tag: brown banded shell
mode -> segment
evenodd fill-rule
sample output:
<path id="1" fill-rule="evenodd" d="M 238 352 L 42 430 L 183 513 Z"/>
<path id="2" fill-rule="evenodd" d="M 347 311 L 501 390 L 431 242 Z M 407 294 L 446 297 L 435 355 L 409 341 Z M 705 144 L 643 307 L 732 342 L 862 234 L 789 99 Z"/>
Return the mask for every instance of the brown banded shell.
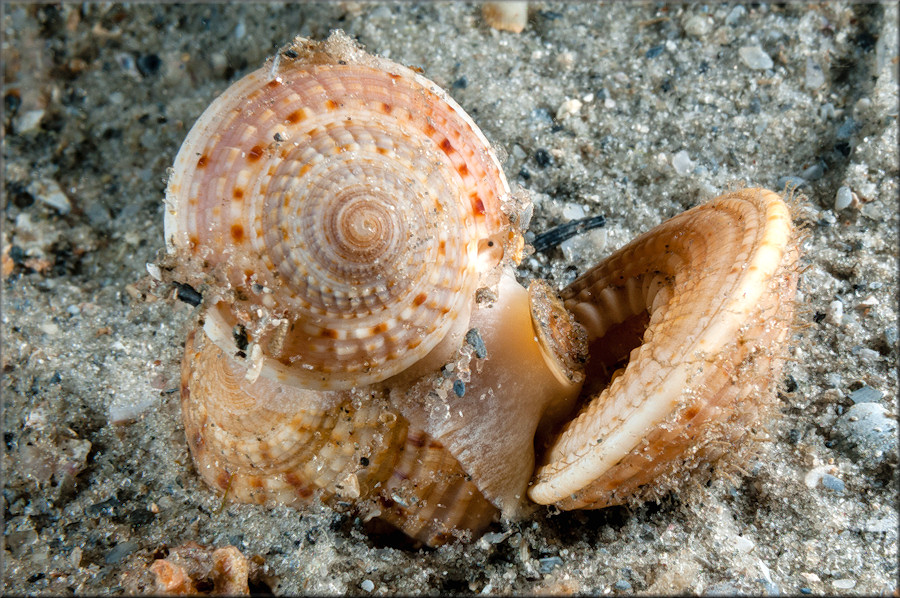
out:
<path id="1" fill-rule="evenodd" d="M 203 290 L 202 328 L 191 332 L 182 365 L 182 409 L 188 442 L 199 473 L 210 485 L 243 502 L 298 505 L 319 498 L 331 504 L 353 503 L 364 516 L 381 518 L 427 544 L 438 544 L 467 531 L 480 532 L 498 513 L 517 514 L 533 471 L 535 431 L 564 416 L 582 385 L 583 338 L 553 291 L 542 287 L 530 294 L 516 282 L 512 269 L 524 241 L 503 210 L 517 210 L 494 154 L 469 117 L 433 83 L 404 67 L 364 54 L 339 32 L 320 45 L 298 38 L 267 67 L 247 75 L 219 97 L 194 125 L 179 153 L 167 192 L 166 237 L 179 279 Z M 493 288 L 495 301 L 475 302 L 478 288 Z M 483 346 L 476 351 L 466 344 L 481 326 Z"/>
<path id="2" fill-rule="evenodd" d="M 334 505 L 341 501 L 354 503 L 370 516 L 376 516 L 426 544 L 437 545 L 468 531 L 479 532 L 496 517 L 497 509 L 483 495 L 447 449 L 424 431 L 412 429 L 407 419 L 378 392 L 310 391 L 261 377 L 249 382 L 245 366 L 227 356 L 198 329 L 188 336 L 182 368 L 182 402 L 185 432 L 196 468 L 207 483 L 233 499 L 247 503 L 301 506 L 317 498 Z"/>
<path id="3" fill-rule="evenodd" d="M 234 499 L 252 503 L 300 505 L 317 498 L 338 507 L 352 502 L 364 518 L 379 517 L 429 545 L 479 533 L 499 514 L 516 518 L 528 510 L 525 498 L 566 509 L 601 507 L 664 495 L 744 442 L 769 407 L 792 315 L 798 251 L 788 209 L 777 194 L 758 188 L 727 194 L 661 224 L 588 271 L 563 291 L 563 304 L 541 280 L 524 290 L 511 268 L 520 255 L 522 236 L 506 215 L 509 189 L 491 148 L 467 114 L 429 80 L 392 62 L 366 55 L 340 32 L 320 44 L 298 38 L 264 68 L 249 74 L 221 95 L 196 122 L 178 155 L 167 193 L 166 242 L 178 262 L 175 277 L 203 290 L 202 326 L 190 333 L 182 366 L 182 407 L 188 444 L 202 479 Z"/>
<path id="4" fill-rule="evenodd" d="M 321 45 L 299 39 L 281 51 L 271 64 L 249 74 L 220 95 L 195 123 L 178 154 L 168 187 L 165 232 L 168 249 L 188 260 L 182 282 L 205 287 L 215 308 L 207 314 L 206 332 L 225 350 L 234 351 L 233 329 L 239 325 L 248 342 L 260 346 L 264 374 L 308 388 L 339 389 L 380 381 L 406 369 L 434 348 L 459 319 L 467 319 L 471 298 L 484 273 L 500 262 L 508 223 L 500 204 L 510 191 L 496 158 L 484 136 L 459 106 L 434 84 L 406 67 L 364 54 L 340 33 Z"/>
<path id="5" fill-rule="evenodd" d="M 797 281 L 797 242 L 788 208 L 778 195 L 765 189 L 746 189 L 719 197 L 679 215 L 645 233 L 578 278 L 561 293 L 566 306 L 588 332 L 590 361 L 583 393 L 586 405 L 548 446 L 528 494 L 535 502 L 566 508 L 598 508 L 663 495 L 726 454 L 737 451 L 753 433 L 772 400 L 782 363 L 782 347 L 790 329 Z"/>

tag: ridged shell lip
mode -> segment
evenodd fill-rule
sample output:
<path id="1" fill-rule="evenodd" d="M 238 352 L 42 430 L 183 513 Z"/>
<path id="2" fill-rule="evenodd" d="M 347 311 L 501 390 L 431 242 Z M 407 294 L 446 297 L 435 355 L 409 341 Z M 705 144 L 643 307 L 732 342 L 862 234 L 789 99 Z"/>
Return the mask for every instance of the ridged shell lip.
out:
<path id="1" fill-rule="evenodd" d="M 671 338 L 661 329 L 652 331 L 652 343 L 675 343 L 678 349 L 673 362 L 662 364 L 654 383 L 645 386 L 635 408 L 616 425 L 605 433 L 595 433 L 592 437 L 576 438 L 570 435 L 549 451 L 546 464 L 539 468 L 528 495 L 539 504 L 550 504 L 570 499 L 637 448 L 653 428 L 659 425 L 683 403 L 691 393 L 704 393 L 704 388 L 697 383 L 705 361 L 713 362 L 722 351 L 728 351 L 750 319 L 759 317 L 760 305 L 772 291 L 773 281 L 791 247 L 792 227 L 790 212 L 778 194 L 764 189 L 746 189 L 700 206 L 676 218 L 685 219 L 709 210 L 721 210 L 724 202 L 736 201 L 755 206 L 747 213 L 754 213 L 762 231 L 761 236 L 753 241 L 753 252 L 742 262 L 731 265 L 723 272 L 740 272 L 738 279 L 725 290 L 729 294 L 705 328 L 691 339 Z M 586 429 L 600 429 L 599 422 L 604 421 L 604 406 L 598 403 L 590 416 L 582 414 L 585 424 L 596 419 L 597 425 L 587 425 Z M 717 276 L 723 273 L 693 271 L 689 263 L 684 265 L 686 276 Z M 619 254 L 641 251 L 641 237 L 622 249 Z M 644 354 L 647 359 L 657 351 L 651 347 L 641 347 L 642 353 L 632 352 L 632 361 Z M 711 301 L 720 301 L 715 297 L 695 297 L 700 312 Z M 620 401 L 614 394 L 616 386 L 602 400 L 610 404 Z M 642 364 L 630 361 L 623 377 Z M 737 217 L 734 226 L 739 227 L 744 223 Z M 709 235 L 713 238 L 722 231 L 711 231 Z M 570 297 L 575 293 L 564 291 L 562 295 Z M 580 288 L 576 280 L 571 287 Z"/>

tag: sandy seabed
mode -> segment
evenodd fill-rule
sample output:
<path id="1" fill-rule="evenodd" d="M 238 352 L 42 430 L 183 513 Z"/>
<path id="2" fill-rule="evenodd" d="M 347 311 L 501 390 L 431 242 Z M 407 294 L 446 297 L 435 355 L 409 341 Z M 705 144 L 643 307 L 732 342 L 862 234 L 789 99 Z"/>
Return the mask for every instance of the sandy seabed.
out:
<path id="1" fill-rule="evenodd" d="M 824 593 L 889 594 L 897 593 L 897 471 L 898 63 L 897 4 L 577 4 L 531 3 L 527 29 L 519 34 L 489 29 L 475 4 L 338 3 L 323 4 L 200 5 L 114 4 L 3 4 L 4 136 L 2 331 L 4 594 L 119 594 L 144 588 L 135 580 L 157 554 L 191 540 L 210 547 L 232 545 L 265 561 L 267 574 L 254 589 L 282 594 Z M 496 523 L 486 540 L 419 551 L 366 536 L 355 519 L 316 504 L 302 511 L 229 504 L 200 482 L 187 451 L 177 393 L 183 338 L 197 315 L 191 306 L 146 293 L 147 266 L 163 248 L 163 198 L 168 169 L 191 124 L 216 95 L 296 35 L 321 39 L 339 27 L 370 51 L 422 69 L 466 109 L 499 152 L 512 186 L 528 191 L 535 205 L 530 230 L 537 233 L 579 216 L 605 215 L 604 231 L 524 259 L 519 273 L 524 280 L 540 276 L 560 289 L 597 259 L 665 219 L 736 186 L 799 187 L 806 197 L 794 217 L 808 229 L 796 328 L 767 445 L 742 478 L 720 478 L 655 505 L 564 513 L 542 510 L 524 521 Z M 867 403 L 875 418 L 866 430 L 850 410 Z"/>

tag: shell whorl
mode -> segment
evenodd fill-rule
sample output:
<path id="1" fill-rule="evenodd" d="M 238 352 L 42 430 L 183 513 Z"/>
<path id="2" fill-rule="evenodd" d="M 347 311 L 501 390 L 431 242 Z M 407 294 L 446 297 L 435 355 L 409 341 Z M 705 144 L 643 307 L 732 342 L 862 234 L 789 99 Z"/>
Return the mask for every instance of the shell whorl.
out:
<path id="1" fill-rule="evenodd" d="M 298 38 L 269 65 L 247 75 L 215 100 L 194 125 L 177 157 L 168 187 L 165 231 L 168 250 L 185 258 L 184 281 L 211 289 L 206 331 L 224 350 L 235 353 L 231 330 L 239 324 L 250 343 L 259 344 L 270 376 L 312 389 L 343 389 L 384 380 L 418 361 L 440 342 L 458 318 L 468 318 L 473 294 L 483 275 L 500 261 L 508 223 L 500 205 L 510 190 L 487 140 L 461 108 L 432 82 L 400 65 L 364 54 L 340 33 L 319 44 Z"/>
<path id="2" fill-rule="evenodd" d="M 787 205 L 776 193 L 763 189 L 745 189 L 722 196 L 678 215 L 645 233 L 575 280 L 561 294 L 566 306 L 588 332 L 594 375 L 585 385 L 586 404 L 551 443 L 536 473 L 528 495 L 539 504 L 555 504 L 561 509 L 596 508 L 660 496 L 683 483 L 692 470 L 700 472 L 728 453 L 735 453 L 769 407 L 782 363 L 782 347 L 790 329 L 797 282 L 797 240 Z"/>

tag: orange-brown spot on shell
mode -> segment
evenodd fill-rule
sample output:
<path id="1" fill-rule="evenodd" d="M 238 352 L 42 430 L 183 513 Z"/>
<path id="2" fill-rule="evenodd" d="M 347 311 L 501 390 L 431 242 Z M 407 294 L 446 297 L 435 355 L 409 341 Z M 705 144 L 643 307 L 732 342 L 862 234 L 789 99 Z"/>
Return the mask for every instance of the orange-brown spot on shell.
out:
<path id="1" fill-rule="evenodd" d="M 244 191 L 242 188 L 236 187 L 233 190 L 233 195 L 234 199 L 242 199 L 244 196 Z"/>
<path id="2" fill-rule="evenodd" d="M 269 89 L 272 89 L 279 86 L 281 82 L 276 79 L 273 79 L 268 82 L 267 83 L 265 87 Z"/>
<path id="3" fill-rule="evenodd" d="M 413 305 L 417 307 L 423 304 L 427 299 L 427 297 L 426 293 L 421 293 L 415 297 L 413 301 Z"/>
<path id="4" fill-rule="evenodd" d="M 327 338 L 334 339 L 338 339 L 339 335 L 338 331 L 333 329 L 326 328 L 321 331 L 321 336 Z"/>
<path id="5" fill-rule="evenodd" d="M 231 235 L 235 242 L 242 242 L 244 235 L 244 230 L 242 225 L 236 223 L 231 226 Z"/>
<path id="6" fill-rule="evenodd" d="M 217 485 L 223 490 L 227 490 L 230 486 L 232 478 L 232 474 L 226 470 L 222 470 L 218 475 L 216 479 Z"/>
<path id="7" fill-rule="evenodd" d="M 423 130 L 426 135 L 431 136 L 436 132 L 435 128 L 429 123 L 426 123 Z"/>
<path id="8" fill-rule="evenodd" d="M 295 489 L 298 495 L 302 498 L 309 498 L 313 493 L 309 486 L 305 484 L 299 476 L 293 473 L 287 473 L 284 477 L 285 481 Z"/>
<path id="9" fill-rule="evenodd" d="M 485 215 L 485 207 L 483 202 L 481 198 L 476 197 L 473 203 L 473 210 L 479 215 Z"/>
<path id="10" fill-rule="evenodd" d="M 445 138 L 439 143 L 440 147 L 443 151 L 449 155 L 454 149 L 449 139 Z"/>
<path id="11" fill-rule="evenodd" d="M 371 330 L 372 334 L 379 334 L 383 333 L 388 330 L 388 326 L 387 324 L 382 322 L 374 326 Z"/>
<path id="12" fill-rule="evenodd" d="M 446 255 L 446 241 L 441 240 L 439 244 L 438 249 L 438 253 L 441 257 Z"/>
<path id="13" fill-rule="evenodd" d="M 464 176 L 468 174 L 469 170 L 468 171 L 468 166 L 465 164 L 461 164 L 457 169 L 458 173 L 462 176 Z"/>
<path id="14" fill-rule="evenodd" d="M 682 415 L 683 420 L 687 421 L 693 419 L 701 410 L 702 405 L 698 402 L 693 404 L 686 408 Z"/>
<path id="15" fill-rule="evenodd" d="M 206 167 L 209 161 L 208 155 L 204 154 L 199 157 L 199 158 L 197 162 L 197 168 L 202 168 Z"/>
<path id="16" fill-rule="evenodd" d="M 256 145 L 248 151 L 247 157 L 248 161 L 252 162 L 256 162 L 262 157 L 263 153 L 263 149 L 260 145 Z"/>
<path id="17" fill-rule="evenodd" d="M 335 110 L 338 106 L 338 104 L 334 101 L 330 99 L 325 101 L 325 105 L 328 110 Z"/>
<path id="18" fill-rule="evenodd" d="M 291 124 L 295 124 L 304 118 L 305 118 L 305 113 L 301 108 L 290 113 L 286 116 L 286 120 Z"/>
<path id="19" fill-rule="evenodd" d="M 385 148 L 379 147 L 377 147 L 376 150 L 379 154 L 383 155 L 387 155 L 389 152 L 389 150 Z"/>
<path id="20" fill-rule="evenodd" d="M 392 105 L 386 103 L 382 103 L 380 107 L 382 112 L 386 114 L 390 114 L 391 113 L 393 109 Z"/>
<path id="21" fill-rule="evenodd" d="M 298 173 L 298 176 L 302 176 L 306 174 L 311 168 L 311 165 L 308 164 L 304 164 L 300 169 Z"/>

